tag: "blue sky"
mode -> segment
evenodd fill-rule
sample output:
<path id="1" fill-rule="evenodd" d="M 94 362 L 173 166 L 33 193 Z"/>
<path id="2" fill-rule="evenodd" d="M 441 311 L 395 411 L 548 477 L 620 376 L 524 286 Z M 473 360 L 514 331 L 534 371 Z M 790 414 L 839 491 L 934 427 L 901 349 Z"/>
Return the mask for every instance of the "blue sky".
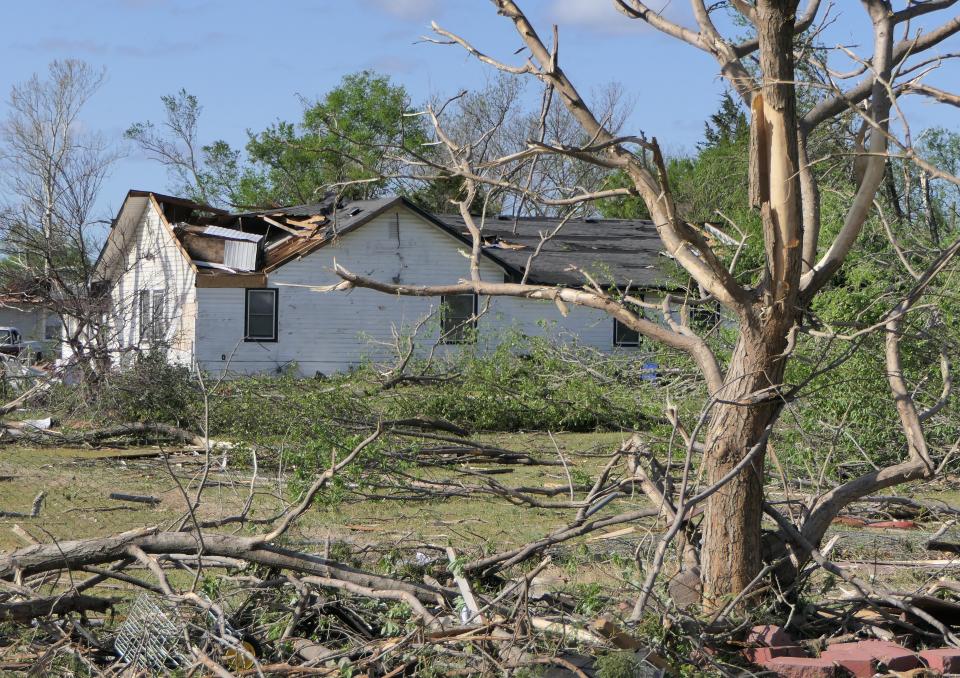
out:
<path id="1" fill-rule="evenodd" d="M 471 40 L 478 48 L 506 59 L 521 45 L 509 21 L 496 15 L 491 4 L 482 0 L 158 0 L 33 0 L 5 5 L 5 38 L 0 45 L 0 118 L 6 114 L 5 99 L 11 85 L 44 70 L 51 59 L 73 57 L 107 68 L 107 81 L 85 110 L 84 123 L 122 144 L 122 133 L 132 122 L 161 118 L 160 96 L 184 88 L 198 96 L 204 108 L 201 124 L 202 141 L 220 138 L 241 147 L 248 129 L 259 130 L 277 119 L 296 120 L 302 111 L 299 95 L 313 100 L 335 85 L 344 74 L 368 68 L 387 74 L 407 87 L 414 101 L 480 86 L 492 73 L 458 48 L 415 43 L 428 32 L 431 19 Z M 669 152 L 692 148 L 702 135 L 704 119 L 715 110 L 723 87 L 711 57 L 621 16 L 608 0 L 527 0 L 521 4 L 545 36 L 553 22 L 560 25 L 561 63 L 584 93 L 615 80 L 635 103 L 628 129 L 657 136 Z M 128 188 L 163 190 L 169 187 L 165 171 L 127 146 L 127 156 L 116 165 L 101 199 L 103 212 L 113 214 Z M 919 104 L 913 107 L 915 127 L 939 124 L 958 128 L 956 112 Z M 842 21 L 831 29 L 844 44 L 863 43 L 867 36 L 850 32 Z M 859 2 L 840 0 L 840 5 L 861 23 L 864 15 Z M 943 76 L 929 80 L 945 87 L 960 80 L 953 66 Z M 666 11 L 679 21 L 687 18 L 682 0 L 674 0 Z M 943 51 L 959 51 L 960 41 L 955 37 L 943 45 Z"/>

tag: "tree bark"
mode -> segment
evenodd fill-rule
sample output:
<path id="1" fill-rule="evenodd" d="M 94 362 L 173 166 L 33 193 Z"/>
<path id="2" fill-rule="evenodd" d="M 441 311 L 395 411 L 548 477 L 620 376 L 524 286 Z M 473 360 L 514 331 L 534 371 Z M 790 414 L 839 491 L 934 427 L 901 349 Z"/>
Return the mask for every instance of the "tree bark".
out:
<path id="1" fill-rule="evenodd" d="M 776 388 L 781 382 L 785 363 L 782 354 L 787 344 L 785 331 L 763 332 L 744 331 L 735 349 L 727 376 L 727 385 L 717 397 L 722 401 L 716 408 L 708 431 L 704 462 L 707 484 L 712 485 L 728 474 L 759 440 L 779 412 L 781 405 Z M 745 589 L 761 570 L 761 530 L 764 454 L 763 450 L 740 474 L 707 499 L 703 524 L 703 542 L 701 557 L 704 608 L 720 609 L 727 599 Z"/>

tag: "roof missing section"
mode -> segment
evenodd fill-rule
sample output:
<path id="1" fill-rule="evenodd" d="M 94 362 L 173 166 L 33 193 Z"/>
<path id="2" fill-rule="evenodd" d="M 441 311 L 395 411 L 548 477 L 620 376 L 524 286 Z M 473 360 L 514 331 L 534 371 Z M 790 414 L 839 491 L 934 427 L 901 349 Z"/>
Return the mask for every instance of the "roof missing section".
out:
<path id="1" fill-rule="evenodd" d="M 423 210 L 405 198 L 394 196 L 339 204 L 332 194 L 317 203 L 257 211 L 229 213 L 177 198 L 153 194 L 168 219 L 175 214 L 174 233 L 190 259 L 197 266 L 197 287 L 251 287 L 266 284 L 265 275 L 289 262 L 305 256 L 389 210 L 404 206 L 469 247 L 471 239 L 461 215 L 436 215 Z M 482 222 L 483 254 L 517 280 L 525 276 L 531 284 L 583 286 L 585 270 L 602 285 L 656 288 L 663 286 L 668 260 L 663 256 L 662 243 L 652 222 L 640 220 L 588 219 L 566 221 L 561 227 L 559 219 L 532 217 L 488 217 Z M 725 242 L 730 237 L 708 224 L 708 235 Z M 545 234 L 553 235 L 540 243 Z"/>

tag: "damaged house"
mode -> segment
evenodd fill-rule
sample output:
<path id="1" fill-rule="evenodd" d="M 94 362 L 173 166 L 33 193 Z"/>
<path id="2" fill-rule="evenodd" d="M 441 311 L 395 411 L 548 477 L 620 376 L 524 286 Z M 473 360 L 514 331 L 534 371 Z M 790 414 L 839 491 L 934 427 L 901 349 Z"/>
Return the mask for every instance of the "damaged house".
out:
<path id="1" fill-rule="evenodd" d="M 395 283 L 424 284 L 448 283 L 468 277 L 469 236 L 461 218 L 430 214 L 402 197 L 341 203 L 329 198 L 320 203 L 258 212 L 231 213 L 153 192 L 129 191 L 97 262 L 97 276 L 110 289 L 109 316 L 110 345 L 118 360 L 141 351 L 163 350 L 171 362 L 198 366 L 210 372 L 263 373 L 291 369 L 302 375 L 337 372 L 358 364 L 365 357 L 383 357 L 396 332 L 422 323 L 421 335 L 449 348 L 485 337 L 494 339 L 512 329 L 528 335 L 568 336 L 602 351 L 630 350 L 638 345 L 638 335 L 598 310 L 573 307 L 565 317 L 552 302 L 515 298 L 492 298 L 488 312 L 474 316 L 488 301 L 469 294 L 442 298 L 396 297 L 363 288 L 322 294 L 310 288 L 341 282 L 333 272 L 334 261 L 357 273 Z M 656 290 L 664 279 L 660 240 L 651 222 L 614 220 L 568 221 L 526 269 L 543 233 L 556 229 L 556 219 L 492 217 L 486 219 L 481 274 L 485 280 L 519 281 L 526 272 L 528 282 L 550 285 L 583 285 L 583 277 L 573 263 L 594 275 L 599 283 L 637 290 Z"/>

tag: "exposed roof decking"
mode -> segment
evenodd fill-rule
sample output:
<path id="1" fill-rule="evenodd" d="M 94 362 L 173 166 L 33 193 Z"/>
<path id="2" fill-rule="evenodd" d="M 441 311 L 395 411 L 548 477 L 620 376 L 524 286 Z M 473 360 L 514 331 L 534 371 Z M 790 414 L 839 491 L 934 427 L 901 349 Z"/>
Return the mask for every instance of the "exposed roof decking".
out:
<path id="1" fill-rule="evenodd" d="M 296 258 L 304 256 L 334 240 L 338 236 L 347 232 L 366 222 L 390 208 L 403 202 L 402 198 L 392 196 L 379 199 L 350 202 L 333 211 L 333 202 L 313 205 L 298 206 L 249 214 L 243 216 L 282 215 L 288 218 L 307 218 L 323 214 L 327 217 L 326 221 L 318 224 L 314 234 L 301 237 L 291 235 L 281 242 L 268 245 L 263 269 L 269 272 Z M 321 207 L 328 211 L 321 211 Z"/>

